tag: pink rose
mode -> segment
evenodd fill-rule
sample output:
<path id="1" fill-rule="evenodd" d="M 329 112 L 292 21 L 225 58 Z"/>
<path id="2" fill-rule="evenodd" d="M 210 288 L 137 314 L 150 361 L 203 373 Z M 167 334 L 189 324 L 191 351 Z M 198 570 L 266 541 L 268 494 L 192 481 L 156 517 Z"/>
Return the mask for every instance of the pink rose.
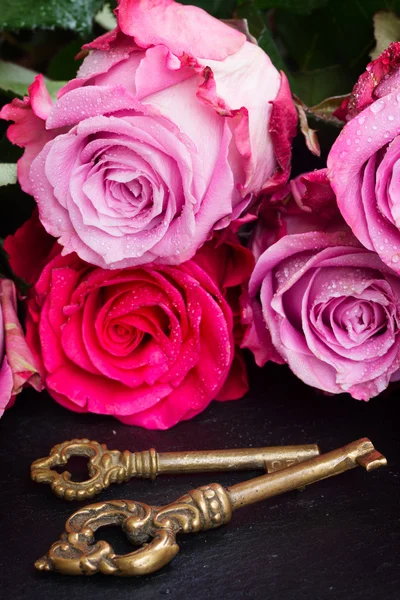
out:
<path id="1" fill-rule="evenodd" d="M 14 283 L 10 280 L 0 278 L 0 417 L 8 405 L 11 405 L 16 394 L 20 392 L 25 384 L 29 383 L 40 392 L 42 388 L 36 363 L 26 342 L 17 314 L 17 301 Z"/>
<path id="2" fill-rule="evenodd" d="M 359 242 L 347 231 L 332 232 L 310 231 L 285 236 L 267 249 L 259 258 L 249 284 L 250 307 L 254 318 L 254 326 L 245 345 L 252 348 L 259 364 L 272 360 L 279 363 L 287 362 L 294 373 L 307 384 L 331 393 L 349 392 L 356 399 L 367 400 L 383 391 L 391 381 L 399 378 L 400 356 L 400 279 L 373 253 L 360 246 Z"/>
<path id="3" fill-rule="evenodd" d="M 35 284 L 27 302 L 27 341 L 40 362 L 45 386 L 55 400 L 72 410 L 113 415 L 125 423 L 151 428 L 165 429 L 204 410 L 213 399 L 225 400 L 240 398 L 248 389 L 245 367 L 237 352 L 243 333 L 237 331 L 237 313 L 242 284 L 249 278 L 253 265 L 252 254 L 232 238 L 226 241 L 217 238 L 203 246 L 196 258 L 178 266 L 149 265 L 110 271 L 91 266 L 72 254 L 62 257 L 57 243 L 51 250 L 51 257 Z M 33 222 L 25 225 L 23 240 L 26 249 L 36 247 L 40 258 L 47 243 Z M 21 235 L 6 240 L 6 248 L 18 256 L 18 245 Z M 24 264 L 11 254 L 11 264 L 19 276 L 23 274 Z"/>
<path id="4" fill-rule="evenodd" d="M 331 149 L 328 159 L 328 172 L 331 184 L 336 194 L 340 211 L 353 232 L 365 247 L 376 252 L 385 263 L 400 274 L 400 185 L 399 180 L 400 158 L 400 44 L 393 44 L 377 60 L 370 64 L 366 73 L 359 78 L 349 104 L 349 116 L 353 117 L 345 126 Z"/>
<path id="5" fill-rule="evenodd" d="M 8 133 L 10 140 L 26 148 L 19 165 L 19 179 L 23 189 L 35 197 L 43 224 L 49 233 L 58 238 L 66 253 L 75 251 L 81 259 L 104 268 L 129 267 L 156 261 L 162 264 L 178 264 L 191 258 L 214 230 L 223 228 L 240 215 L 263 188 L 280 185 L 286 181 L 290 166 L 291 140 L 295 134 L 297 119 L 286 78 L 275 69 L 267 55 L 241 33 L 195 7 L 181 5 L 169 0 L 120 0 L 117 29 L 86 46 L 89 51 L 75 79 L 60 90 L 57 101 L 52 103 L 40 75 L 31 86 L 29 99 L 17 100 L 3 108 L 1 117 L 15 121 Z"/>

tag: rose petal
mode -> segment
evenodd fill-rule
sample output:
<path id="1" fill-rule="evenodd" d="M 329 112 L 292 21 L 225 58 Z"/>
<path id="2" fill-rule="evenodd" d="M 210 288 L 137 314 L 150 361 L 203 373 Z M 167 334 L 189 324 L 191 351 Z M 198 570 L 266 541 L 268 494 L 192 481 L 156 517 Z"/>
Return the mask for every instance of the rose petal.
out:
<path id="1" fill-rule="evenodd" d="M 158 0 L 156 4 L 150 0 L 120 0 L 117 13 L 118 25 L 125 34 L 133 37 L 138 45 L 145 48 L 162 44 L 168 47 L 174 55 L 180 56 L 187 54 L 194 57 L 221 60 L 238 51 L 245 41 L 245 35 L 215 19 L 198 7 L 192 6 L 184 6 L 171 0 Z M 219 44 L 214 44 L 217 39 Z"/>

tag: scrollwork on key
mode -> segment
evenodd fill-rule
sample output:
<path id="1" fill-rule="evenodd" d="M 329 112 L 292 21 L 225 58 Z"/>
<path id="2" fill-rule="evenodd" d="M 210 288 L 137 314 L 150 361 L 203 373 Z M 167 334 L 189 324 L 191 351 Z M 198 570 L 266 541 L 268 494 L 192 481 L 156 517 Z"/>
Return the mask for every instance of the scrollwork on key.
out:
<path id="1" fill-rule="evenodd" d="M 67 522 L 65 530 L 60 539 L 54 543 L 47 554 L 36 563 L 36 568 L 40 570 L 56 571 L 72 575 L 91 575 L 98 572 L 105 574 L 128 576 L 149 574 L 159 569 L 172 560 L 179 550 L 176 540 L 177 533 L 192 533 L 217 527 L 228 522 L 232 513 L 230 501 L 223 487 L 217 484 L 213 484 L 194 490 L 165 507 L 155 507 L 129 500 L 104 502 L 90 505 L 74 513 Z M 121 527 L 130 542 L 140 548 L 125 555 L 117 555 L 110 544 L 104 541 L 96 541 L 95 532 L 100 528 L 108 525 L 117 525 Z"/>

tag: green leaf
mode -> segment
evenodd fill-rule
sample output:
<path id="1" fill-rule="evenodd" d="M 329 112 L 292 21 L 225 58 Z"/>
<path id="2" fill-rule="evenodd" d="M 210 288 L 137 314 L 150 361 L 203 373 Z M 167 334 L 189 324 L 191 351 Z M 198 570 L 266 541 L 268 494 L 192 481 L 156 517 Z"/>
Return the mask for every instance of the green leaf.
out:
<path id="1" fill-rule="evenodd" d="M 37 74 L 35 71 L 22 67 L 18 65 L 0 60 L 0 89 L 4 91 L 21 97 L 27 94 L 29 85 L 32 83 Z M 55 97 L 57 92 L 66 82 L 54 81 L 45 78 L 46 86 L 51 96 Z"/>
<path id="2" fill-rule="evenodd" d="M 298 90 L 298 94 L 304 103 L 308 106 L 312 106 L 318 104 L 327 97 L 341 95 L 349 92 L 352 88 L 354 84 L 354 79 L 341 68 L 338 64 L 327 68 L 295 73 L 294 76 Z"/>
<path id="3" fill-rule="evenodd" d="M 82 61 L 77 61 L 75 58 L 80 51 L 83 44 L 82 38 L 78 38 L 73 40 L 62 47 L 60 49 L 54 56 L 50 62 L 47 72 L 48 77 L 54 80 L 69 80 L 75 77 L 78 69 Z"/>
<path id="4" fill-rule="evenodd" d="M 370 56 L 372 60 L 377 58 L 391 43 L 400 40 L 400 18 L 393 12 L 382 11 L 375 14 L 373 18 L 374 30 L 374 36 L 376 40 L 376 45 Z"/>
<path id="5" fill-rule="evenodd" d="M 250 33 L 247 19 L 223 19 L 222 22 L 242 33 L 246 36 L 247 41 L 252 43 L 257 44 L 256 38 Z"/>
<path id="6" fill-rule="evenodd" d="M 266 24 L 263 12 L 255 7 L 253 4 L 246 3 L 238 7 L 235 11 L 235 18 L 242 18 L 247 20 L 250 33 L 257 39 L 259 38 L 266 27 Z"/>
<path id="7" fill-rule="evenodd" d="M 195 5 L 201 8 L 216 17 L 221 19 L 225 19 L 232 18 L 234 12 L 237 4 L 237 0 L 180 0 L 181 3 L 187 5 Z"/>
<path id="8" fill-rule="evenodd" d="M 7 30 L 32 29 L 38 28 L 51 29 L 58 28 L 72 30 L 84 34 L 91 31 L 94 17 L 104 4 L 104 0 L 2 0 L 0 18 L 0 29 Z"/>
<path id="9" fill-rule="evenodd" d="M 286 10 L 296 14 L 309 14 L 315 10 L 324 7 L 328 4 L 329 0 L 254 0 L 254 3 L 257 8 L 265 9 L 276 8 Z"/>
<path id="10" fill-rule="evenodd" d="M 266 26 L 262 31 L 258 39 L 258 44 L 268 55 L 276 68 L 279 70 L 287 71 L 287 67 L 284 61 L 276 43 L 271 33 Z"/>
<path id="11" fill-rule="evenodd" d="M 306 112 L 310 114 L 316 118 L 340 127 L 343 127 L 343 122 L 332 115 L 341 105 L 344 100 L 349 97 L 349 94 L 345 94 L 338 96 L 334 96 L 327 98 L 318 104 L 314 106 L 310 107 L 305 107 Z"/>
<path id="12" fill-rule="evenodd" d="M 0 163 L 0 186 L 11 185 L 17 183 L 17 164 L 7 163 Z"/>
<path id="13" fill-rule="evenodd" d="M 104 29 L 108 31 L 115 29 L 117 25 L 117 21 L 115 16 L 111 9 L 110 4 L 105 4 L 103 8 L 96 14 L 95 19 L 96 23 L 100 25 Z"/>
<path id="14" fill-rule="evenodd" d="M 272 35 L 267 26 L 266 25 L 258 39 L 258 44 L 268 55 L 274 65 L 278 70 L 282 70 L 287 75 L 292 91 L 296 93 L 297 91 L 297 86 L 296 82 L 286 64 Z"/>

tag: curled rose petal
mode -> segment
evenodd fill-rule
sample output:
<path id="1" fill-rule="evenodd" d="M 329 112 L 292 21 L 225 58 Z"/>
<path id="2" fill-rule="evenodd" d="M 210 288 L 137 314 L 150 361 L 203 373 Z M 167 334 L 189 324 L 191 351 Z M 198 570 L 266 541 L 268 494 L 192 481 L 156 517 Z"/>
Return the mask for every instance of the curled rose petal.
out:
<path id="1" fill-rule="evenodd" d="M 32 190 L 31 183 L 29 179 L 29 171 L 33 159 L 48 141 L 52 138 L 54 134 L 46 130 L 45 121 L 50 112 L 51 104 L 51 100 L 45 86 L 43 75 L 38 75 L 28 89 L 29 95 L 22 100 L 16 98 L 11 103 L 4 106 L 0 111 L 0 119 L 10 120 L 15 122 L 8 127 L 7 136 L 12 143 L 25 148 L 24 155 L 18 160 L 18 176 L 19 182 L 22 188 L 26 193 L 31 194 Z"/>
<path id="2" fill-rule="evenodd" d="M 178 56 L 185 54 L 207 59 L 221 60 L 238 51 L 245 41 L 245 36 L 235 29 L 224 24 L 211 16 L 200 8 L 193 6 L 183 6 L 171 0 L 159 0 L 156 4 L 150 0 L 120 0 L 118 8 L 118 22 L 121 29 L 125 34 L 133 37 L 138 45 L 145 48 L 155 45 L 164 45 L 170 48 L 173 53 Z M 218 39 L 218 45 L 214 41 Z"/>
<path id="3" fill-rule="evenodd" d="M 17 310 L 17 303 L 15 286 L 11 280 L 0 279 L 0 404 L 1 415 L 13 396 L 19 393 L 26 384 L 32 385 L 36 390 L 40 391 L 42 386 L 36 362 L 28 346 L 21 326 L 18 319 Z"/>

